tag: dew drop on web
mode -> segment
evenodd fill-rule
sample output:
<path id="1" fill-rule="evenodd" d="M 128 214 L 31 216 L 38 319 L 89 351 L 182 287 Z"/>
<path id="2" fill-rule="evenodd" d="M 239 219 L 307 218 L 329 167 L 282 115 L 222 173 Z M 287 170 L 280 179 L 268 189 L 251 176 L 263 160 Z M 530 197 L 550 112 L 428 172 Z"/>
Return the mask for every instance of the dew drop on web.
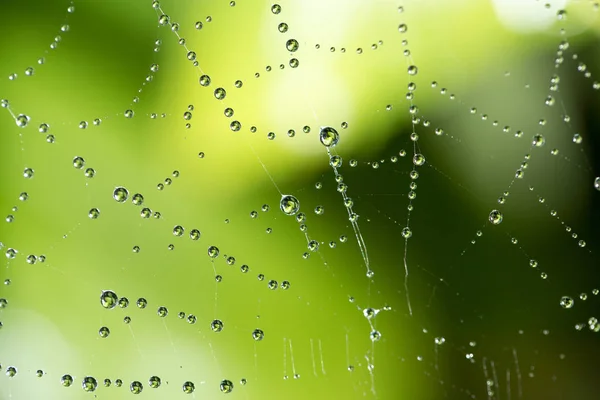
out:
<path id="1" fill-rule="evenodd" d="M 337 131 L 333 128 L 331 127 L 323 127 L 320 131 L 319 137 L 322 144 L 326 147 L 332 147 L 336 146 L 339 140 L 339 135 Z"/>
<path id="2" fill-rule="evenodd" d="M 291 195 L 283 195 L 280 201 L 280 208 L 283 213 L 287 215 L 293 215 L 297 214 L 300 208 L 300 203 L 297 198 Z"/>
<path id="3" fill-rule="evenodd" d="M 489 216 L 489 220 L 493 225 L 497 225 L 501 223 L 503 219 L 503 216 L 501 212 L 497 210 L 494 210 L 490 212 Z"/>

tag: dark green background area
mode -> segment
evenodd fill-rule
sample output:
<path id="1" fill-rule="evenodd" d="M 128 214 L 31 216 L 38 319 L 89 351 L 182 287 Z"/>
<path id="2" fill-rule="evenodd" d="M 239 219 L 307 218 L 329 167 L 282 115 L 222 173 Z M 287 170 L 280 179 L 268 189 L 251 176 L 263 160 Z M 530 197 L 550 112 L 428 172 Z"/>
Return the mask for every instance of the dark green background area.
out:
<path id="1" fill-rule="evenodd" d="M 226 378 L 235 384 L 229 396 L 242 399 L 371 398 L 385 399 L 588 398 L 600 389 L 594 380 L 598 335 L 587 327 L 589 317 L 598 317 L 598 256 L 599 193 L 592 184 L 598 173 L 599 92 L 591 87 L 600 75 L 598 30 L 589 21 L 595 8 L 586 2 L 569 8 L 569 19 L 536 33 L 513 33 L 499 22 L 490 3 L 470 1 L 459 6 L 407 4 L 402 14 L 394 3 L 281 2 L 282 12 L 274 16 L 266 2 L 160 2 L 201 65 L 195 69 L 170 27 L 157 27 L 157 13 L 148 2 L 82 2 L 67 16 L 67 2 L 3 2 L 0 50 L 0 98 L 9 100 L 12 113 L 30 115 L 28 127 L 18 128 L 8 109 L 0 109 L 0 210 L 15 221 L 0 223 L 0 250 L 17 249 L 16 259 L 3 258 L 0 293 L 8 305 L 0 310 L 0 366 L 18 368 L 16 377 L 0 376 L 0 399 L 130 398 L 129 383 L 142 381 L 144 398 L 183 398 L 182 383 L 194 381 L 196 398 L 221 398 L 219 383 Z M 339 171 L 348 187 L 374 276 L 367 279 L 365 261 L 318 133 L 322 125 L 337 128 L 341 139 L 332 152 L 344 158 Z M 295 220 L 278 209 L 282 194 L 296 195 L 306 216 L 306 235 Z M 128 308 L 103 309 L 98 298 L 108 288 L 130 300 Z M 406 96 L 408 82 L 414 82 L 418 122 L 413 126 Z M 90 180 L 72 163 L 78 155 L 97 172 Z M 567 37 L 570 46 L 559 69 L 555 67 L 557 45 Z M 115 186 L 126 186 L 131 198 L 121 205 L 111 197 Z M 80 389 L 83 377 L 94 376 L 100 385 L 92 395 Z M 487 219 L 491 209 L 502 210 L 504 221 L 495 227 Z M 301 48 L 292 56 L 284 47 L 290 37 L 298 40 Z M 495 371 L 499 386 L 487 397 L 486 372 L 491 380 Z M 567 310 L 558 305 L 562 295 L 575 298 L 575 307 Z M 543 133 L 547 144 L 537 149 L 530 144 L 534 134 Z M 362 310 L 371 307 L 379 311 L 371 327 Z M 559 92 L 548 91 L 552 74 L 560 74 Z M 54 144 L 37 130 L 41 123 L 49 124 Z M 140 218 L 142 207 L 161 213 L 161 218 Z M 227 89 L 225 101 L 217 101 L 212 93 L 217 86 Z M 213 83 L 206 89 L 197 83 L 201 74 L 209 74 Z M 528 153 L 524 179 L 512 179 Z M 307 236 L 320 242 L 318 253 L 307 250 Z M 60 377 L 71 373 L 74 387 L 62 388 Z M 148 388 L 149 376 L 162 378 L 160 389 Z M 413 153 L 424 154 L 426 165 L 414 167 Z M 210 331 L 213 319 L 224 321 L 223 332 Z M 211 261 L 206 249 L 218 245 L 220 256 Z M 27 255 L 46 256 L 46 262 L 26 263 Z M 260 343 L 251 338 L 256 327 L 266 332 Z M 134 193 L 144 194 L 144 206 L 131 203 Z M 242 130 L 231 132 L 230 120 L 241 120 Z M 185 227 L 183 238 L 172 235 L 176 224 Z M 108 339 L 97 335 L 102 325 L 111 328 Z M 203 233 L 197 242 L 188 237 L 194 227 Z M 405 254 L 411 310 L 410 316 L 405 283 Z M 54 51 L 48 47 L 58 33 L 63 38 Z M 411 181 L 417 185 L 412 203 L 407 199 Z M 22 177 L 26 166 L 36 171 L 32 180 Z M 163 320 L 155 312 L 160 305 L 170 310 Z M 416 76 L 406 74 L 411 62 L 420 68 Z M 408 223 L 413 235 L 406 241 L 401 232 Z M 553 107 L 543 105 L 549 93 L 557 99 Z M 87 218 L 93 207 L 100 209 L 99 219 Z M 374 344 L 369 337 L 373 328 L 382 335 Z M 496 201 L 505 190 L 510 192 L 503 206 Z M 235 109 L 234 118 L 224 117 L 225 106 Z M 149 301 L 146 309 L 136 307 L 138 297 Z M 290 25 L 283 35 L 276 28 L 281 21 Z M 572 143 L 575 132 L 583 135 L 583 144 Z M 410 27 L 404 35 L 397 31 L 401 21 Z M 540 13 L 556 14 L 557 9 L 540 7 Z M 592 78 L 577 70 L 582 61 Z M 298 69 L 289 66 L 291 56 L 299 60 Z M 33 77 L 23 73 L 28 66 L 36 68 Z M 413 181 L 408 174 L 416 168 L 420 176 Z M 128 108 L 136 113 L 130 120 L 123 115 Z M 270 280 L 278 281 L 277 290 L 267 288 Z M 182 117 L 192 104 L 192 119 Z M 173 182 L 157 191 L 167 177 Z"/>

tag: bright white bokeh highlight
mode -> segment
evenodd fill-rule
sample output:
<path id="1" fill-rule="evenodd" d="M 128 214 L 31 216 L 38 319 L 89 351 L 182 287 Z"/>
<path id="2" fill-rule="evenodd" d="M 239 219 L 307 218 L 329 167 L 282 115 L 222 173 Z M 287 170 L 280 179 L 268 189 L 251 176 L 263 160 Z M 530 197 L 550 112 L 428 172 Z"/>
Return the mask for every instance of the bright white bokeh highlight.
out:
<path id="1" fill-rule="evenodd" d="M 556 10 L 564 9 L 570 1 L 566 0 L 546 0 L 543 2 L 536 0 L 492 0 L 492 4 L 498 20 L 508 29 L 521 33 L 532 33 L 546 30 L 557 21 Z M 546 9 L 545 4 L 550 4 L 550 9 Z"/>

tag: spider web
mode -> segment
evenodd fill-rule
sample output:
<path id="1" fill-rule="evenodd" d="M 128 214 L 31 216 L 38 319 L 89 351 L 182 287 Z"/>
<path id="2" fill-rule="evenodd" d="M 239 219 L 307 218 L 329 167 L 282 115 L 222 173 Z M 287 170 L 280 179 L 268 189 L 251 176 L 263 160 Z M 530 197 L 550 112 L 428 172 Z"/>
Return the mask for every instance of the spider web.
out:
<path id="1" fill-rule="evenodd" d="M 599 82 L 597 2 L 416 2 L 207 2 L 200 4 L 164 0 L 151 2 L 3 3 L 4 15 L 0 95 L 2 208 L 7 217 L 0 227 L 0 247 L 6 258 L 0 290 L 0 364 L 3 372 L 0 398 L 128 398 L 134 394 L 156 399 L 168 396 L 260 398 L 570 399 L 590 396 L 599 389 L 594 379 L 598 325 L 598 167 L 595 159 Z"/>

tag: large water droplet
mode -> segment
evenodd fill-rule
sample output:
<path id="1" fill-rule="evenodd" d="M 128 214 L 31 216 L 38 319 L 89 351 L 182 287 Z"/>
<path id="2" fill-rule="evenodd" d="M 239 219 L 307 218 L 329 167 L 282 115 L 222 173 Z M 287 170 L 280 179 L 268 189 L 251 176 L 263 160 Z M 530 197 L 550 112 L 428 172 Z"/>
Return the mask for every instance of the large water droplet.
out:
<path id="1" fill-rule="evenodd" d="M 284 195 L 281 199 L 280 204 L 280 208 L 283 213 L 287 215 L 294 215 L 299 211 L 300 205 L 300 204 L 297 198 L 291 195 Z"/>
<path id="2" fill-rule="evenodd" d="M 503 216 L 501 212 L 497 210 L 493 210 L 489 215 L 489 220 L 492 224 L 497 225 L 501 223 L 503 219 Z"/>
<path id="3" fill-rule="evenodd" d="M 19 114 L 15 119 L 16 125 L 23 128 L 27 126 L 30 120 L 30 119 L 27 115 L 21 114 Z"/>
<path id="4" fill-rule="evenodd" d="M 425 157 L 422 154 L 418 153 L 413 155 L 413 164 L 417 166 L 421 166 L 424 165 L 425 161 Z"/>
<path id="5" fill-rule="evenodd" d="M 220 388 L 221 392 L 226 393 L 230 393 L 233 389 L 233 383 L 229 380 L 225 380 L 227 379 L 223 380 L 222 380 L 220 384 Z"/>
<path id="6" fill-rule="evenodd" d="M 297 51 L 299 47 L 299 44 L 297 40 L 293 39 L 289 39 L 286 43 L 286 47 L 288 51 L 293 52 Z"/>
<path id="7" fill-rule="evenodd" d="M 134 394 L 139 394 L 142 392 L 143 388 L 143 386 L 141 382 L 137 381 L 133 381 L 130 385 L 130 391 Z"/>
<path id="8" fill-rule="evenodd" d="M 571 297 L 567 296 L 563 296 L 560 300 L 560 306 L 566 309 L 572 308 L 574 304 L 574 300 Z"/>
<path id="9" fill-rule="evenodd" d="M 153 388 L 157 388 L 161 386 L 161 381 L 160 377 L 156 376 L 151 376 L 148 382 L 150 387 Z"/>
<path id="10" fill-rule="evenodd" d="M 263 340 L 264 336 L 264 332 L 260 329 L 256 329 L 252 332 L 252 336 L 255 341 L 259 341 Z"/>
<path id="11" fill-rule="evenodd" d="M 211 322 L 211 330 L 214 332 L 221 332 L 223 329 L 224 325 L 222 321 L 218 319 L 216 319 Z"/>
<path id="12" fill-rule="evenodd" d="M 190 394 L 194 392 L 195 388 L 195 387 L 194 383 L 190 381 L 185 381 L 182 387 L 183 392 L 187 394 Z"/>
<path id="13" fill-rule="evenodd" d="M 87 376 L 83 379 L 82 383 L 82 387 L 84 391 L 88 392 L 92 392 L 96 390 L 97 386 L 97 382 L 95 378 L 91 376 Z"/>
<path id="14" fill-rule="evenodd" d="M 102 291 L 100 298 L 101 304 L 104 308 L 111 309 L 115 307 L 117 305 L 118 297 L 114 291 L 110 290 L 104 290 L 106 291 Z"/>
<path id="15" fill-rule="evenodd" d="M 113 192 L 113 197 L 116 201 L 121 203 L 125 202 L 128 198 L 129 194 L 127 189 L 123 187 L 116 187 Z"/>
<path id="16" fill-rule="evenodd" d="M 337 131 L 333 128 L 331 127 L 323 127 L 320 131 L 320 140 L 323 145 L 327 147 L 332 147 L 336 146 L 339 140 L 339 135 Z"/>
<path id="17" fill-rule="evenodd" d="M 72 385 L 73 381 L 72 375 L 66 374 L 61 377 L 61 384 L 65 387 L 69 387 Z"/>
<path id="18" fill-rule="evenodd" d="M 223 100 L 226 96 L 226 90 L 220 87 L 216 89 L 215 88 L 214 94 L 215 98 L 219 100 Z"/>

